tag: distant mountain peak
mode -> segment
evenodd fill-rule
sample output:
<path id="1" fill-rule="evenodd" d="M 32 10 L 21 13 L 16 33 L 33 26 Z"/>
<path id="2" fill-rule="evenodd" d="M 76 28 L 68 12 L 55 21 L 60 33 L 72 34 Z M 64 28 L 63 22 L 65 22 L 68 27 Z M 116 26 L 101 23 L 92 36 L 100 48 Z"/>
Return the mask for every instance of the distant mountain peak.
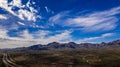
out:
<path id="1" fill-rule="evenodd" d="M 61 44 L 57 42 L 53 42 L 48 44 L 46 45 L 57 45 Z"/>

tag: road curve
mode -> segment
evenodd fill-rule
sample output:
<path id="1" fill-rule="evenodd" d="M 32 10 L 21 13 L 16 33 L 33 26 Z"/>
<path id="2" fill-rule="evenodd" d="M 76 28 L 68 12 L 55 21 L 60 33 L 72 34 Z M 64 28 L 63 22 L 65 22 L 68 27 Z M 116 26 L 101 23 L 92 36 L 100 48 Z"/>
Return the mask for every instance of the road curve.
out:
<path id="1" fill-rule="evenodd" d="M 4 53 L 3 56 L 2 60 L 6 67 L 23 67 L 10 60 L 11 57 L 6 53 Z"/>

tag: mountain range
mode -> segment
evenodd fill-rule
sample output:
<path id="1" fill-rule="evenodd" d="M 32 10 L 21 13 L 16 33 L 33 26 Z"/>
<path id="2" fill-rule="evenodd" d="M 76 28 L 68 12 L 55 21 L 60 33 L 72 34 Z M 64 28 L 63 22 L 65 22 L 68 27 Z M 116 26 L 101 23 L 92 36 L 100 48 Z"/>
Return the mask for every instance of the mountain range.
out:
<path id="1" fill-rule="evenodd" d="M 39 44 L 27 47 L 22 48 L 18 48 L 21 49 L 34 50 L 48 50 L 61 49 L 76 49 L 89 48 L 119 48 L 120 46 L 120 40 L 116 40 L 114 41 L 106 43 L 104 42 L 98 44 L 88 43 L 82 43 L 78 44 L 73 42 L 65 43 L 63 43 L 53 42 L 46 45 Z"/>

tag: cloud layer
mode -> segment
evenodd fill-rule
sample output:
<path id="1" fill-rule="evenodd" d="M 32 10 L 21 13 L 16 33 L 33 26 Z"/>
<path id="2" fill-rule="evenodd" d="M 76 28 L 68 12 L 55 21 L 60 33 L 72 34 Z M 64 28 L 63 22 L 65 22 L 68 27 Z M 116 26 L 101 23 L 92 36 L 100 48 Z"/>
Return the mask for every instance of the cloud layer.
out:
<path id="1" fill-rule="evenodd" d="M 64 27 L 78 28 L 80 30 L 88 32 L 95 31 L 99 31 L 99 30 L 103 31 L 107 31 L 115 29 L 117 25 L 117 23 L 119 20 L 118 16 L 117 18 L 116 15 L 120 14 L 120 7 L 115 7 L 117 8 L 111 8 L 113 9 L 103 11 L 88 13 L 84 15 L 76 15 L 78 16 L 71 15 L 71 13 L 67 11 L 63 12 L 60 13 L 50 18 L 49 21 L 50 23 L 51 21 L 52 25 L 54 25 L 58 24 Z M 59 24 L 60 23 L 62 24 Z"/>
<path id="2" fill-rule="evenodd" d="M 29 30 L 25 30 L 21 33 L 23 34 L 19 34 L 20 37 L 11 37 L 8 35 L 7 34 L 7 30 L 4 30 L 0 29 L 0 47 L 3 48 L 9 48 L 7 47 L 12 48 L 25 46 L 29 46 L 35 44 L 46 44 L 52 42 L 66 42 L 70 41 L 71 37 L 70 33 L 71 35 L 71 32 L 69 31 L 64 31 L 57 34 L 53 35 L 50 36 L 49 34 L 51 33 L 52 35 L 52 32 L 48 31 L 41 30 L 41 31 L 34 32 L 34 34 L 31 34 L 27 31 Z M 8 46 L 6 46 L 7 43 Z"/>

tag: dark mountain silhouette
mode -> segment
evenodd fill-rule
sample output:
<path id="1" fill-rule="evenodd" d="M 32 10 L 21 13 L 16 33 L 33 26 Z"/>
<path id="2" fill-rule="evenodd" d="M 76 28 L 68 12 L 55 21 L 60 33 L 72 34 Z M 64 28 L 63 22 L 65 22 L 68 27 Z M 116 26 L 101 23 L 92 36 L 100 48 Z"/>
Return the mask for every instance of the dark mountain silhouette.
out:
<path id="1" fill-rule="evenodd" d="M 67 49 L 67 48 L 71 49 L 75 49 L 86 48 L 119 48 L 120 46 L 120 40 L 114 40 L 116 41 L 109 42 L 107 43 L 103 42 L 99 44 L 87 43 L 75 44 L 77 43 L 71 42 L 67 43 L 63 43 L 53 42 L 46 45 L 40 45 L 42 44 L 35 45 L 28 47 L 26 47 L 27 49 L 32 50 L 45 50 L 58 49 Z"/>

